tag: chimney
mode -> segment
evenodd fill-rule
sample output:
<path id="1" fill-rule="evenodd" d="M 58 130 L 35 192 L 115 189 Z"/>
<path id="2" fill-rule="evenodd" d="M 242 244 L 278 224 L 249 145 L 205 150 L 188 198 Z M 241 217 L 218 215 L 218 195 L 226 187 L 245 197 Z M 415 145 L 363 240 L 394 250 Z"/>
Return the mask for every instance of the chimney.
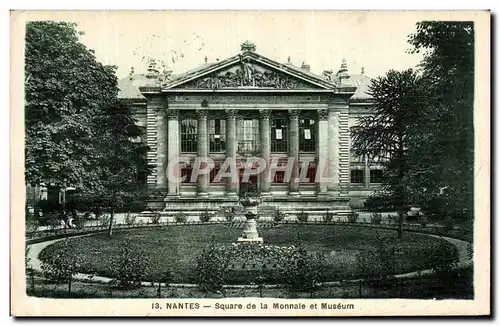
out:
<path id="1" fill-rule="evenodd" d="M 310 65 L 309 65 L 304 62 L 302 62 L 301 69 L 308 71 L 310 71 Z"/>

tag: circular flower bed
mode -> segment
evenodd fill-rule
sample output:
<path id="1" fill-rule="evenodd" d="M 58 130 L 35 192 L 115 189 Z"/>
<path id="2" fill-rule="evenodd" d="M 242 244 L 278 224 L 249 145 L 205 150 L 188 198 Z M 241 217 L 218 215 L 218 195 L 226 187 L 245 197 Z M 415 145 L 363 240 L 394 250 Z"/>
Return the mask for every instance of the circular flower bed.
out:
<path id="1" fill-rule="evenodd" d="M 84 273 L 96 274 L 115 278 L 119 272 L 112 267 L 119 265 L 118 261 L 124 245 L 129 246 L 129 252 L 140 252 L 147 255 L 145 281 L 156 281 L 163 278 L 166 272 L 172 272 L 174 283 L 196 283 L 199 259 L 211 246 L 221 253 L 227 268 L 226 282 L 230 284 L 245 284 L 261 282 L 270 283 L 282 283 L 283 270 L 290 262 L 291 253 L 297 256 L 299 248 L 311 256 L 321 257 L 316 262 L 320 261 L 323 272 L 319 281 L 333 281 L 378 275 L 388 275 L 415 271 L 435 267 L 436 254 L 455 247 L 444 240 L 419 234 L 405 233 L 402 239 L 396 239 L 397 231 L 345 226 L 305 225 L 283 225 L 278 227 L 258 230 L 265 240 L 265 245 L 238 245 L 234 244 L 241 233 L 240 229 L 230 228 L 223 225 L 184 225 L 117 231 L 112 237 L 102 234 L 69 239 L 69 244 L 81 259 L 80 271 Z M 42 261 L 46 260 L 63 243 L 57 242 L 44 249 L 40 255 Z M 360 259 L 360 257 L 380 257 L 380 261 Z"/>

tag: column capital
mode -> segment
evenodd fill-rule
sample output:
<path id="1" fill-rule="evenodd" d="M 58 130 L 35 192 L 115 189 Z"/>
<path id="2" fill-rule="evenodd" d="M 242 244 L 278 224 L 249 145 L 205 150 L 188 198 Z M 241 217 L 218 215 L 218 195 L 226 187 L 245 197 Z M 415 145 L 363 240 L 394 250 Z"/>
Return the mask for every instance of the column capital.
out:
<path id="1" fill-rule="evenodd" d="M 227 109 L 225 110 L 226 116 L 227 118 L 231 119 L 235 119 L 238 115 L 237 110 L 233 109 Z"/>
<path id="2" fill-rule="evenodd" d="M 271 110 L 267 109 L 260 109 L 259 112 L 260 118 L 263 119 L 269 119 L 271 115 Z"/>
<path id="3" fill-rule="evenodd" d="M 328 120 L 330 111 L 327 109 L 319 109 L 317 112 L 319 120 Z"/>
<path id="4" fill-rule="evenodd" d="M 292 119 L 298 119 L 300 115 L 301 111 L 297 109 L 290 109 L 289 112 L 289 118 Z"/>
<path id="5" fill-rule="evenodd" d="M 208 111 L 205 109 L 197 109 L 196 111 L 196 115 L 199 121 L 200 120 L 206 120 L 207 118 Z"/>
<path id="6" fill-rule="evenodd" d="M 168 109 L 166 112 L 169 120 L 178 120 L 179 118 L 179 110 L 175 109 Z"/>

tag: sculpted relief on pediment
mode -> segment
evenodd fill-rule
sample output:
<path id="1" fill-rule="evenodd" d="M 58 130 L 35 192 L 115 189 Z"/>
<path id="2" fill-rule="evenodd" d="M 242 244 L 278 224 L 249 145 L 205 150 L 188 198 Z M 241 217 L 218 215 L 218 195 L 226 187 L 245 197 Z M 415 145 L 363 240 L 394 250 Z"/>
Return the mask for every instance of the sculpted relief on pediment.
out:
<path id="1" fill-rule="evenodd" d="M 216 71 L 210 74 L 188 82 L 181 85 L 180 88 L 189 89 L 219 89 L 246 88 L 262 88 L 285 89 L 310 89 L 318 87 L 304 81 L 279 71 L 270 69 L 254 63 L 248 58 L 240 59 L 239 63 L 221 71 Z"/>

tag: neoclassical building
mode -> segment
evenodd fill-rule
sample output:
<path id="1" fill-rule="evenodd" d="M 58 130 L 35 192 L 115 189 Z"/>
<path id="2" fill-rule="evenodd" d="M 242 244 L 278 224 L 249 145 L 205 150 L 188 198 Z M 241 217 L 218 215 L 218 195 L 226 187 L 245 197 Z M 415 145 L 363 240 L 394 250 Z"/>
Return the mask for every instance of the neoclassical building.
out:
<path id="1" fill-rule="evenodd" d="M 360 115 L 370 114 L 371 97 L 367 93 L 370 80 L 364 73 L 350 75 L 345 59 L 337 72 L 325 70 L 321 76 L 313 73 L 305 62 L 299 67 L 289 62 L 281 63 L 257 54 L 255 45 L 247 41 L 241 45 L 241 52 L 224 60 L 204 64 L 192 70 L 175 75 L 170 72 L 160 72 L 152 62 L 145 74 L 138 74 L 131 72 L 130 76 L 119 81 L 120 97 L 129 101 L 135 109 L 138 124 L 146 129 L 146 141 L 150 148 L 148 156 L 155 169 L 146 182 L 150 195 L 149 208 L 167 211 L 188 211 L 215 210 L 221 207 L 234 205 L 245 182 L 241 177 L 250 157 L 260 157 L 267 162 L 278 162 L 276 166 L 285 165 L 292 157 L 294 162 L 289 181 L 284 172 L 278 169 L 272 178 L 265 178 L 262 173 L 251 176 L 248 181 L 258 186 L 266 205 L 292 214 L 302 210 L 312 213 L 328 211 L 345 214 L 353 207 L 359 207 L 363 199 L 375 189 L 380 178 L 381 166 L 353 155 L 350 145 L 350 129 Z M 215 163 L 212 172 L 192 180 L 191 178 L 196 157 L 208 157 Z M 238 176 L 237 180 L 215 178 L 227 157 L 235 158 Z M 185 178 L 181 183 L 167 179 L 168 164 L 180 157 L 184 160 L 173 168 L 175 174 Z M 328 178 L 328 182 L 319 181 L 315 176 L 319 174 Z"/>

